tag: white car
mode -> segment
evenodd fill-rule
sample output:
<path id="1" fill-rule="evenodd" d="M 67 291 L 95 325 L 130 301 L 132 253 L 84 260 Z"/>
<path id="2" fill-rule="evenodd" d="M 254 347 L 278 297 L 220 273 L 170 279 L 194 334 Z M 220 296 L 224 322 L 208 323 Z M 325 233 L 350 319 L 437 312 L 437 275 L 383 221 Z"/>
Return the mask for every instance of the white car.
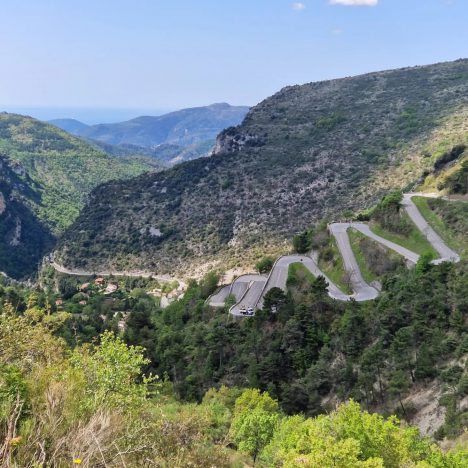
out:
<path id="1" fill-rule="evenodd" d="M 251 307 L 250 306 L 247 310 L 247 315 L 253 315 L 254 313 L 254 309 Z"/>
<path id="2" fill-rule="evenodd" d="M 240 314 L 245 315 L 247 314 L 247 310 L 246 310 L 245 306 L 242 306 L 240 310 Z"/>

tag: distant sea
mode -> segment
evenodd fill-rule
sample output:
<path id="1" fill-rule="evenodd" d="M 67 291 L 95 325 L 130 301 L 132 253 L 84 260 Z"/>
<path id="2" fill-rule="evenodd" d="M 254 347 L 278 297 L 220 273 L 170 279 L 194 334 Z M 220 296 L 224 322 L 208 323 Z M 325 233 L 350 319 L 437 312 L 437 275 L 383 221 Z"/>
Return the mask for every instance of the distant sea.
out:
<path id="1" fill-rule="evenodd" d="M 101 108 L 47 107 L 33 107 L 0 105 L 0 112 L 8 112 L 31 116 L 40 120 L 46 121 L 54 119 L 69 118 L 78 120 L 86 124 L 109 123 L 119 122 L 142 116 L 155 116 L 164 114 L 172 111 L 175 109 L 149 108 Z"/>

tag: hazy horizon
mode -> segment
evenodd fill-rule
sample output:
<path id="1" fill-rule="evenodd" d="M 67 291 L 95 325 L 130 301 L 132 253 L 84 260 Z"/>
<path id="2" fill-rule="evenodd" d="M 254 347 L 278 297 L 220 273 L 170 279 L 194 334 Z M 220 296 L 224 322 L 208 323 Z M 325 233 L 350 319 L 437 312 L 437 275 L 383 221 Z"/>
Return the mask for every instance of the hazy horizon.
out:
<path id="1" fill-rule="evenodd" d="M 14 113 L 29 116 L 44 121 L 49 121 L 59 119 L 74 119 L 86 124 L 91 125 L 105 123 L 115 123 L 130 120 L 137 117 L 146 116 L 158 116 L 188 108 L 189 106 L 181 108 L 165 109 L 159 108 L 123 108 L 117 107 L 113 108 L 97 107 L 62 107 L 32 106 L 26 106 L 4 105 L 0 104 L 0 112 Z M 236 106 L 251 107 L 246 105 L 242 105 L 227 103 Z M 216 103 L 207 103 L 206 106 L 208 106 Z"/>
<path id="2" fill-rule="evenodd" d="M 30 116 L 39 120 L 48 121 L 56 119 L 74 119 L 86 124 L 91 125 L 101 123 L 113 123 L 127 120 L 144 115 L 155 116 L 162 115 L 179 109 L 143 108 L 125 108 L 117 107 L 113 108 L 101 107 L 84 107 L 26 106 L 4 105 L 0 104 L 0 111 Z"/>

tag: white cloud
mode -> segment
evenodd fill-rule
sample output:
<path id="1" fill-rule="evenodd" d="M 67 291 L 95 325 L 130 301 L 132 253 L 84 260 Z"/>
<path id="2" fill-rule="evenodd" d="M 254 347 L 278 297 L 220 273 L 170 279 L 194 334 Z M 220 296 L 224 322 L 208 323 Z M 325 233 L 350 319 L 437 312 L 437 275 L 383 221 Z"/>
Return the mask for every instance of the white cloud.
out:
<path id="1" fill-rule="evenodd" d="M 306 5 L 304 3 L 300 2 L 294 2 L 293 4 L 292 2 L 291 8 L 296 11 L 301 11 L 305 9 L 306 7 Z"/>
<path id="2" fill-rule="evenodd" d="M 379 0 L 329 0 L 329 3 L 333 5 L 337 5 L 356 6 L 375 6 L 377 5 Z"/>
<path id="3" fill-rule="evenodd" d="M 334 29 L 330 32 L 334 35 L 339 35 L 343 33 L 343 30 L 339 28 L 336 28 Z"/>

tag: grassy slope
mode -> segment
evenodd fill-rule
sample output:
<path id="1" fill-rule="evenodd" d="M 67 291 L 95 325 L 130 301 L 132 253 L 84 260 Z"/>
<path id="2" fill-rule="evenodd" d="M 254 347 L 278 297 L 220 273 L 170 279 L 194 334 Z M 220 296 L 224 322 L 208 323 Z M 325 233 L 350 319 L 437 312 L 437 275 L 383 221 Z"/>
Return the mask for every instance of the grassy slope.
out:
<path id="1" fill-rule="evenodd" d="M 330 236 L 328 245 L 328 249 L 333 253 L 333 257 L 330 261 L 326 261 L 319 256 L 319 260 L 318 264 L 320 269 L 344 292 L 348 294 L 352 294 L 353 292 L 344 281 L 345 271 L 342 258 L 337 246 L 334 238 Z"/>
<path id="2" fill-rule="evenodd" d="M 414 226 L 408 236 L 405 236 L 391 232 L 382 228 L 383 227 L 374 221 L 370 226 L 374 233 L 384 238 L 400 245 L 408 249 L 421 255 L 428 253 L 437 258 L 438 254 L 431 246 L 423 234 Z M 413 225 L 409 217 L 404 212 L 400 215 L 405 218 Z"/>
<path id="3" fill-rule="evenodd" d="M 288 285 L 292 285 L 296 283 L 300 279 L 304 278 L 311 283 L 315 280 L 315 277 L 302 263 L 298 262 L 292 264 L 289 266 L 287 282 Z"/>
<path id="4" fill-rule="evenodd" d="M 438 122 L 438 126 L 432 131 L 422 137 L 403 145 L 400 150 L 404 155 L 403 161 L 400 166 L 389 171 L 382 171 L 376 174 L 366 188 L 369 192 L 381 189 L 382 186 L 405 188 L 406 183 L 401 183 L 412 178 L 414 180 L 424 171 L 430 172 L 433 168 L 433 164 L 446 152 L 451 150 L 456 145 L 463 144 L 468 145 L 468 107 L 460 106 L 454 113 L 445 117 Z M 457 164 L 440 174 L 431 174 L 425 179 L 422 191 L 435 191 L 439 182 L 443 181 L 445 177 L 459 169 L 461 164 Z"/>
<path id="5" fill-rule="evenodd" d="M 348 234 L 350 241 L 351 246 L 360 270 L 362 275 L 366 282 L 370 283 L 375 280 L 377 280 L 377 276 L 372 272 L 368 265 L 365 257 L 360 247 L 360 240 L 367 237 L 353 229 L 349 229 Z"/>
<path id="6" fill-rule="evenodd" d="M 414 202 L 425 219 L 447 244 L 464 258 L 468 258 L 468 239 L 466 235 L 468 231 L 468 203 L 461 201 L 456 201 L 434 200 L 423 197 L 412 197 Z M 466 230 L 464 232 L 458 228 L 458 232 L 454 230 L 453 221 L 455 217 L 464 223 Z"/>

